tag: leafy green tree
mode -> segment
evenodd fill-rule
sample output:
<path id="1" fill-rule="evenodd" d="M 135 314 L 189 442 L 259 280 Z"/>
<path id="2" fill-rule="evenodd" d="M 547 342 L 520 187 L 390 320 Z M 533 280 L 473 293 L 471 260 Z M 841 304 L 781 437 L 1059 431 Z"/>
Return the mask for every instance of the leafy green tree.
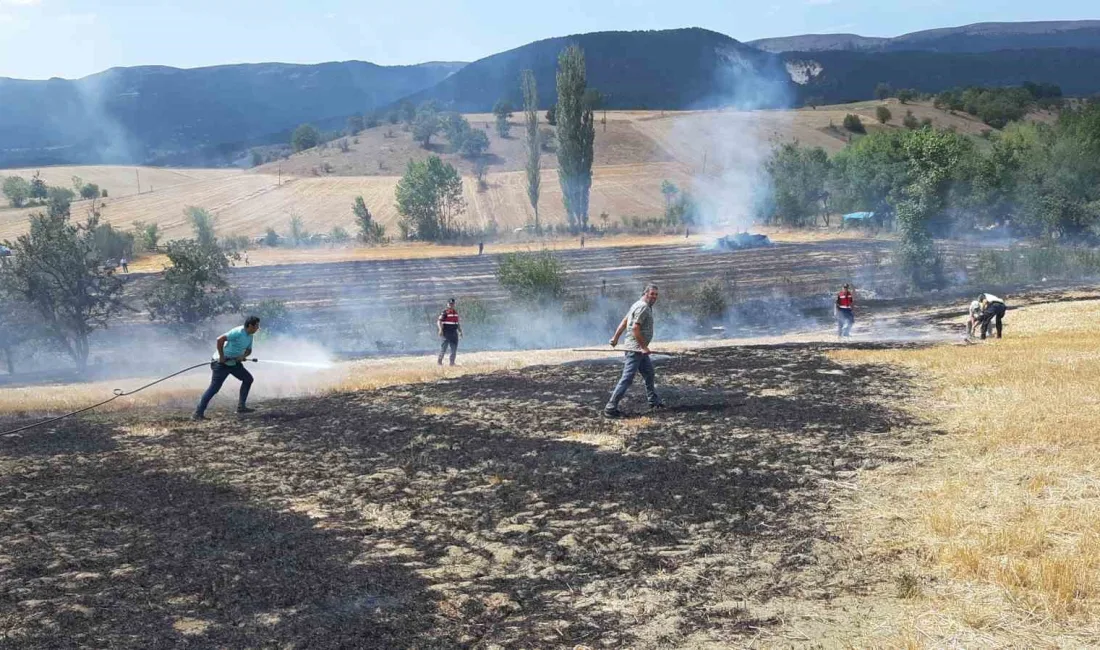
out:
<path id="1" fill-rule="evenodd" d="M 39 338 L 40 323 L 31 305 L 4 286 L 0 286 L 0 351 L 3 355 L 8 374 L 16 374 L 16 359 L 30 355 L 21 349 Z"/>
<path id="2" fill-rule="evenodd" d="M 440 131 L 441 125 L 438 111 L 433 103 L 426 102 L 421 105 L 416 114 L 412 127 L 413 137 L 422 144 L 425 148 L 429 147 L 431 138 Z"/>
<path id="3" fill-rule="evenodd" d="M 4 179 L 2 187 L 2 192 L 7 198 L 12 208 L 19 208 L 23 206 L 31 196 L 31 185 L 27 180 L 19 176 L 10 176 Z"/>
<path id="4" fill-rule="evenodd" d="M 885 124 L 891 120 L 892 116 L 891 111 L 885 106 L 878 106 L 876 109 L 876 118 L 880 124 Z"/>
<path id="5" fill-rule="evenodd" d="M 161 277 L 146 293 L 145 304 L 151 320 L 167 324 L 181 334 L 197 337 L 204 335 L 203 326 L 216 316 L 239 310 L 240 298 L 229 282 L 230 259 L 219 246 L 205 245 L 196 240 L 175 240 L 166 244 L 166 255 L 171 263 Z"/>
<path id="6" fill-rule="evenodd" d="M 396 189 L 397 208 L 403 219 L 404 229 L 414 238 L 429 241 L 438 241 L 453 233 L 452 220 L 466 209 L 462 194 L 462 181 L 456 169 L 448 163 L 444 163 L 438 156 L 431 156 L 425 161 L 409 161 L 405 174 L 399 182 Z"/>
<path id="7" fill-rule="evenodd" d="M 943 284 L 942 256 L 936 251 L 927 224 L 945 209 L 946 201 L 955 172 L 971 143 L 951 132 L 922 129 L 905 133 L 902 139 L 903 152 L 908 163 L 910 181 L 903 189 L 896 206 L 897 220 L 899 234 L 898 255 L 902 271 L 913 285 L 922 289 L 937 287 Z"/>
<path id="8" fill-rule="evenodd" d="M 881 101 L 891 96 L 892 92 L 891 86 L 884 82 L 879 82 L 874 89 L 874 97 Z"/>
<path id="9" fill-rule="evenodd" d="M 768 220 L 791 226 L 813 225 L 819 215 L 826 213 L 828 193 L 826 189 L 831 167 L 827 154 L 822 148 L 802 148 L 796 142 L 784 144 L 775 149 L 764 167 L 771 182 L 773 200 L 765 216 Z"/>
<path id="10" fill-rule="evenodd" d="M 295 129 L 291 138 L 291 145 L 294 152 L 297 153 L 318 146 L 321 142 L 321 134 L 316 128 L 309 124 L 302 124 Z"/>
<path id="11" fill-rule="evenodd" d="M 552 126 L 556 126 L 556 104 L 550 106 L 547 110 L 545 116 L 547 123 Z"/>
<path id="12" fill-rule="evenodd" d="M 511 126 L 509 121 L 513 114 L 514 109 L 510 101 L 503 99 L 499 99 L 493 107 L 493 112 L 496 122 L 496 128 L 499 136 L 503 138 L 509 137 L 510 129 Z"/>
<path id="13" fill-rule="evenodd" d="M 920 128 L 920 124 L 918 120 L 914 115 L 911 110 L 907 110 L 906 114 L 903 119 L 903 124 L 907 129 L 914 130 Z"/>
<path id="14" fill-rule="evenodd" d="M 917 97 L 917 92 L 913 89 L 899 89 L 896 94 L 898 101 L 902 104 L 906 104 L 916 99 Z"/>
<path id="15" fill-rule="evenodd" d="M 146 223 L 142 221 L 133 221 L 133 234 L 136 246 L 139 251 L 148 252 L 156 251 L 159 244 L 160 237 L 159 226 L 157 223 Z"/>
<path id="16" fill-rule="evenodd" d="M 464 143 L 467 137 L 471 134 L 472 130 L 469 123 L 464 116 L 456 112 L 449 112 L 443 114 L 440 120 L 441 126 L 444 136 L 448 139 L 450 146 L 452 152 L 460 152 L 463 148 Z"/>
<path id="17" fill-rule="evenodd" d="M 80 195 L 82 199 L 89 200 L 100 197 L 100 189 L 98 185 L 93 183 L 85 183 L 80 189 Z"/>
<path id="18" fill-rule="evenodd" d="M 661 192 L 665 200 L 666 210 L 666 214 L 669 211 L 676 196 L 679 192 L 679 188 L 669 180 L 666 179 L 662 181 L 661 188 Z"/>
<path id="19" fill-rule="evenodd" d="M 564 297 L 566 292 L 565 281 L 565 271 L 559 260 L 548 249 L 536 252 L 520 253 L 507 253 L 500 257 L 496 274 L 499 284 L 503 287 L 517 300 L 526 302 L 545 303 L 557 301 Z"/>
<path id="20" fill-rule="evenodd" d="M 587 87 L 585 60 L 583 52 L 577 45 L 571 45 L 560 53 L 556 80 L 558 99 L 556 110 L 559 167 L 558 172 L 566 214 L 571 228 L 587 229 L 595 131 L 593 117 L 593 108 L 584 101 Z"/>
<path id="21" fill-rule="evenodd" d="M 48 213 L 33 215 L 30 220 L 30 232 L 4 244 L 13 250 L 14 255 L 0 267 L 0 286 L 26 304 L 36 317 L 42 335 L 70 356 L 80 370 L 86 369 L 89 352 L 89 337 L 96 330 L 106 328 L 113 317 L 127 308 L 123 300 L 123 283 L 105 264 L 105 259 L 96 246 L 95 232 L 99 224 L 97 213 L 91 211 L 83 224 L 72 224 L 67 203 L 55 202 Z"/>
<path id="22" fill-rule="evenodd" d="M 132 258 L 135 245 L 135 238 L 132 233 L 124 232 L 114 229 L 109 223 L 99 223 L 93 232 L 96 248 L 99 253 L 104 259 L 117 260 L 124 258 Z"/>
<path id="23" fill-rule="evenodd" d="M 371 129 L 375 128 L 381 124 L 381 116 L 376 112 L 365 113 L 363 117 L 363 125 L 364 129 Z"/>
<path id="24" fill-rule="evenodd" d="M 523 71 L 521 78 L 521 88 L 524 101 L 525 133 L 526 162 L 525 166 L 527 185 L 527 195 L 534 212 L 534 223 L 536 233 L 541 232 L 538 207 L 541 187 L 541 179 L 540 158 L 541 154 L 540 137 L 538 123 L 538 98 L 536 80 L 532 70 L 527 69 Z"/>
<path id="25" fill-rule="evenodd" d="M 866 130 L 859 116 L 852 114 L 847 114 L 843 120 L 843 125 L 845 129 L 853 133 L 857 133 L 859 134 L 866 133 Z"/>
<path id="26" fill-rule="evenodd" d="M 369 245 L 385 243 L 385 229 L 383 225 L 374 220 L 362 197 L 363 196 L 357 196 L 353 205 L 353 212 L 358 230 L 357 239 L 361 242 Z"/>
<path id="27" fill-rule="evenodd" d="M 293 246 L 300 246 L 308 243 L 310 234 L 306 228 L 303 219 L 300 215 L 292 213 L 289 220 L 289 237 L 290 241 Z"/>
<path id="28" fill-rule="evenodd" d="M 264 240 L 264 244 L 270 247 L 276 247 L 280 242 L 280 236 L 274 228 L 268 227 L 265 232 Z"/>
<path id="29" fill-rule="evenodd" d="M 335 243 L 345 243 L 351 240 L 351 234 L 344 228 L 340 226 L 334 226 L 330 232 L 329 235 L 330 240 Z"/>
<path id="30" fill-rule="evenodd" d="M 461 152 L 463 156 L 470 158 L 478 159 L 489 149 L 490 143 L 488 137 L 483 130 L 470 129 L 466 134 L 462 141 Z"/>
<path id="31" fill-rule="evenodd" d="M 201 246 L 213 248 L 217 248 L 217 238 L 215 226 L 215 218 L 205 209 L 193 206 L 188 206 L 184 211 L 186 219 L 190 223 L 196 239 Z"/>
<path id="32" fill-rule="evenodd" d="M 30 184 L 30 199 L 45 200 L 48 198 L 48 188 L 44 180 L 40 176 L 40 172 L 36 171 L 32 177 Z"/>

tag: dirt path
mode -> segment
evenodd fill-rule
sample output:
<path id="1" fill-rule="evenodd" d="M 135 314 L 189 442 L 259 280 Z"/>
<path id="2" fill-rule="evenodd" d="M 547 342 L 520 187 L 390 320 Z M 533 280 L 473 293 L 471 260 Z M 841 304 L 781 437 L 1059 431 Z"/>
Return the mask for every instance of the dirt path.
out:
<path id="1" fill-rule="evenodd" d="M 22 648 L 215 646 L 344 647 L 728 647 L 760 642 L 780 646 L 807 622 L 791 619 L 790 600 L 830 599 L 865 590 L 866 575 L 851 560 L 835 528 L 834 505 L 856 472 L 904 458 L 927 431 L 891 404 L 910 393 L 908 377 L 884 367 L 842 367 L 826 358 L 827 344 L 706 349 L 667 361 L 658 368 L 669 411 L 612 422 L 595 416 L 619 370 L 609 363 L 550 366 L 379 390 L 270 403 L 254 417 L 195 424 L 174 417 L 114 415 L 0 441 L 0 640 Z M 636 414 L 642 404 L 635 388 L 623 408 Z"/>

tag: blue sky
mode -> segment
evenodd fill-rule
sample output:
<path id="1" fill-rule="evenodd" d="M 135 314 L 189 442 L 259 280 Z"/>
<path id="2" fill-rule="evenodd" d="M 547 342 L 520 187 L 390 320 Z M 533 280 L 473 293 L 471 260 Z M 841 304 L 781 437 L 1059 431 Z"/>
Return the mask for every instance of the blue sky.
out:
<path id="1" fill-rule="evenodd" d="M 307 63 L 355 59 L 390 65 L 436 60 L 472 60 L 546 37 L 613 29 L 630 30 L 698 26 L 725 33 L 739 40 L 804 33 L 852 32 L 870 36 L 889 36 L 924 29 L 988 21 L 1049 20 L 1100 18 L 1096 0 L 968 0 L 927 0 L 914 4 L 868 0 L 760 0 L 755 2 L 707 0 L 545 0 L 526 3 L 513 0 L 391 1 L 315 0 L 293 2 L 281 0 L 192 0 L 184 3 L 159 0 L 0 0 L 0 76 L 39 79 L 55 76 L 76 78 L 114 66 L 155 64 L 188 67 L 244 62 L 274 61 Z"/>

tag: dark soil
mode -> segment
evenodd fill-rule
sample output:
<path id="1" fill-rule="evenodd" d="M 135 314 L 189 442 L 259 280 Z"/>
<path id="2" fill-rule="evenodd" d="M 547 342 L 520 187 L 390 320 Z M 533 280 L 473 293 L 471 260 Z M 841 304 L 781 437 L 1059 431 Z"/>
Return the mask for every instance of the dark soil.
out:
<path id="1" fill-rule="evenodd" d="M 826 599 L 863 589 L 865 578 L 839 557 L 833 504 L 856 471 L 905 458 L 923 430 L 892 405 L 908 395 L 908 378 L 881 367 L 842 367 L 827 360 L 823 344 L 712 349 L 671 358 L 658 366 L 658 382 L 670 409 L 647 417 L 640 385 L 633 388 L 622 408 L 634 417 L 609 421 L 598 416 L 619 368 L 604 364 L 545 367 L 374 391 L 270 402 L 244 420 L 220 412 L 201 425 L 165 412 L 76 420 L 0 441 L 0 648 L 236 648 L 669 647 L 704 643 L 739 645 L 780 624 L 767 603 L 780 598 Z"/>

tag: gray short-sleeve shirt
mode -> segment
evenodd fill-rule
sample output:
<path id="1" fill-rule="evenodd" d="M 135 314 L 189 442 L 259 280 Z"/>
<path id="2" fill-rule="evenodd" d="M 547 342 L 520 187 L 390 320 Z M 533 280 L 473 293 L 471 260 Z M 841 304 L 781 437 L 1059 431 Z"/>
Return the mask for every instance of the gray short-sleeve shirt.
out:
<path id="1" fill-rule="evenodd" d="M 633 334 L 633 328 L 635 324 L 639 325 L 643 337 L 647 346 L 653 341 L 654 325 L 652 307 L 644 300 L 640 300 L 633 304 L 627 316 L 627 328 L 623 348 L 627 350 L 638 351 L 642 347 Z"/>

